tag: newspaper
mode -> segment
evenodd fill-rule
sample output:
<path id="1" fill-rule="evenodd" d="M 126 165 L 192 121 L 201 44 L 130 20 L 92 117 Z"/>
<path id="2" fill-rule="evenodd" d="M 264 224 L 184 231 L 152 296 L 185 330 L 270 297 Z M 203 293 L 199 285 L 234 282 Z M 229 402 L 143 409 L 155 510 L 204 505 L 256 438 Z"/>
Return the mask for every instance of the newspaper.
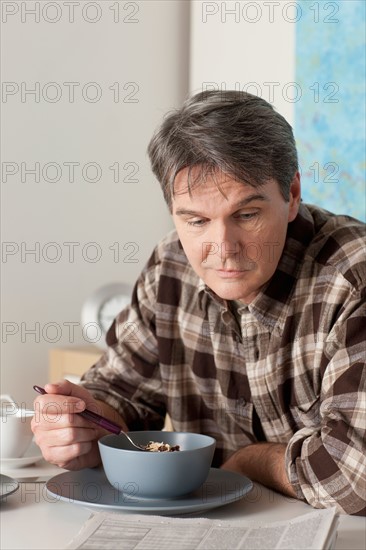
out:
<path id="1" fill-rule="evenodd" d="M 131 550 L 196 550 L 272 549 L 289 549 L 326 550 L 334 548 L 337 530 L 338 518 L 335 508 L 308 512 L 292 520 L 264 523 L 249 521 L 225 521 L 202 518 L 177 518 L 158 516 L 110 513 L 98 513 L 90 517 L 81 529 L 78 535 L 68 544 L 67 549 L 98 550 L 112 550 L 116 549 Z"/>

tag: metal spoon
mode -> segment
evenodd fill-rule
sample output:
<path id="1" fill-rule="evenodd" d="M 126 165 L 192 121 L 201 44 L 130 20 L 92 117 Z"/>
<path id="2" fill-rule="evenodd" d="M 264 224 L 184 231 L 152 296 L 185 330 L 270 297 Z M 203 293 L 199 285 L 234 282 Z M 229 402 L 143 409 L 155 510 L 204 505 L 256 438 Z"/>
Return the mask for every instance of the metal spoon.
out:
<path id="1" fill-rule="evenodd" d="M 84 418 L 117 435 L 124 435 L 135 448 L 141 451 L 149 452 L 145 447 L 138 444 L 134 442 L 126 432 L 117 424 L 106 418 L 87 409 L 79 413 L 78 414 Z M 37 392 L 43 395 L 48 393 L 41 387 L 34 384 L 33 389 Z"/>

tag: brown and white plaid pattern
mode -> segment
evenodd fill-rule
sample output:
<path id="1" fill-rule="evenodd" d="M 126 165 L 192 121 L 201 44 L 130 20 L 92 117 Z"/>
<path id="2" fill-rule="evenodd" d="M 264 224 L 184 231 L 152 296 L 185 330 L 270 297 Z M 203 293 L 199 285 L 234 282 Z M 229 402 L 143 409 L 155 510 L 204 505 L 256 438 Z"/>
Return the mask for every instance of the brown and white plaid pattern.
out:
<path id="1" fill-rule="evenodd" d="M 110 404 L 125 418 L 130 429 L 161 429 L 167 411 L 175 430 L 205 433 L 217 438 L 217 449 L 213 465 L 218 467 L 237 449 L 256 441 L 282 442 L 287 444 L 286 465 L 289 478 L 299 497 L 316 507 L 337 506 L 342 513 L 365 514 L 366 489 L 365 429 L 366 425 L 365 372 L 365 225 L 345 216 L 335 216 L 316 207 L 302 204 L 297 218 L 289 224 L 286 246 L 275 274 L 266 287 L 249 306 L 227 302 L 217 297 L 195 274 L 189 264 L 175 232 L 170 233 L 156 248 L 135 287 L 131 306 L 120 313 L 107 334 L 108 352 L 84 376 L 82 382 L 97 398 Z"/>

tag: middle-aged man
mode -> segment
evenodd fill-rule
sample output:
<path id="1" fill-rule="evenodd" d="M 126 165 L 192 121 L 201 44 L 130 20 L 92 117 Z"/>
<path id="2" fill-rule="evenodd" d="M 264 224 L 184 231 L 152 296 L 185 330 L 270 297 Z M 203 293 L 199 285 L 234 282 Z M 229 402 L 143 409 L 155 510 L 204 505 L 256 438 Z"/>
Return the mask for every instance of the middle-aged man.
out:
<path id="1" fill-rule="evenodd" d="M 51 401 L 58 404 L 56 422 L 49 422 L 49 415 L 38 415 L 33 422 L 33 431 L 46 459 L 69 469 L 96 466 L 100 461 L 96 440 L 105 432 L 69 411 L 92 407 L 130 429 L 160 429 L 168 412 L 175 430 L 205 433 L 216 438 L 217 447 L 213 465 L 245 475 L 287 495 L 303 499 L 315 507 L 336 506 L 340 512 L 364 516 L 366 496 L 365 439 L 366 417 L 365 382 L 365 255 L 364 224 L 347 216 L 340 216 L 301 202 L 297 153 L 291 127 L 265 100 L 249 94 L 228 91 L 200 93 L 187 100 L 181 109 L 168 115 L 148 146 L 152 168 L 162 188 L 176 228 L 158 244 L 136 283 L 131 305 L 119 314 L 107 334 L 108 351 L 84 376 L 80 386 L 66 381 L 45 387 L 51 395 L 36 398 L 41 411 Z"/>

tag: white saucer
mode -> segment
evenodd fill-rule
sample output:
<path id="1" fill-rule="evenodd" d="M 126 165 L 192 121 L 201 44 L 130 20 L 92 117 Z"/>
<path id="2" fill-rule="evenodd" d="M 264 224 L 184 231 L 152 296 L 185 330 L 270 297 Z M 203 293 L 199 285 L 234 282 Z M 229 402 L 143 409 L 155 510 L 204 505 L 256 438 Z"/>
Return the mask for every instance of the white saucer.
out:
<path id="1" fill-rule="evenodd" d="M 15 469 L 20 468 L 34 464 L 39 461 L 43 458 L 39 448 L 34 442 L 32 442 L 23 456 L 19 458 L 1 458 L 0 463 L 2 467 L 10 469 Z"/>
<path id="2" fill-rule="evenodd" d="M 0 474 L 0 500 L 4 499 L 6 496 L 10 495 L 18 490 L 19 486 L 19 484 L 17 481 L 10 477 L 2 474 Z"/>
<path id="3" fill-rule="evenodd" d="M 238 474 L 223 470 L 211 468 L 206 482 L 196 491 L 178 498 L 161 500 L 145 499 L 120 492 L 109 483 L 102 468 L 97 469 L 87 469 L 62 473 L 52 478 L 45 484 L 49 494 L 61 500 L 89 508 L 107 511 L 127 511 L 157 513 L 162 515 L 181 514 L 202 511 L 222 506 L 241 499 L 252 489 L 253 485 L 249 479 Z"/>

